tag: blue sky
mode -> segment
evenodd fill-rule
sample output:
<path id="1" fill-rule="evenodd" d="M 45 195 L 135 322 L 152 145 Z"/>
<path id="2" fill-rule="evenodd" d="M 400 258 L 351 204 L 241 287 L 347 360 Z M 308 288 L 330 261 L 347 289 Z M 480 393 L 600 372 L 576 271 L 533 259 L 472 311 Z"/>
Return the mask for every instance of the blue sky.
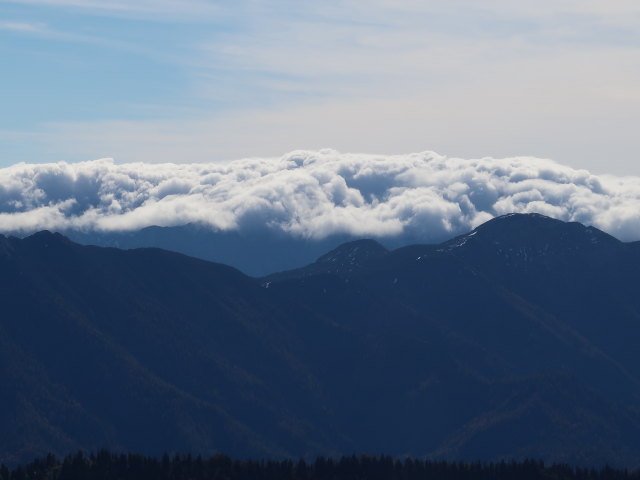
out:
<path id="1" fill-rule="evenodd" d="M 640 175 L 640 135 L 640 4 L 634 0 L 545 0 L 534 3 L 500 0 L 453 0 L 446 2 L 395 0 L 303 2 L 271 1 L 139 0 L 135 2 L 95 0 L 0 0 L 0 167 L 20 162 L 80 161 L 112 156 L 117 162 L 194 162 L 219 161 L 252 156 L 278 156 L 295 149 L 333 148 L 344 152 L 401 153 L 429 150 L 467 157 L 535 155 L 599 173 Z"/>

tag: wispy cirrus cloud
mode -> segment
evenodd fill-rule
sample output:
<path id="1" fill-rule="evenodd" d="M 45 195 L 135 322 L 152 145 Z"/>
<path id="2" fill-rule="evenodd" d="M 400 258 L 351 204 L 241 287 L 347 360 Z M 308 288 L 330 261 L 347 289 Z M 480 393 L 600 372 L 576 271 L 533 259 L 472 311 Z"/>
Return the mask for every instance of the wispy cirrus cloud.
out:
<path id="1" fill-rule="evenodd" d="M 436 242 L 467 231 L 494 216 L 515 212 L 533 212 L 596 226 L 624 240 L 640 240 L 640 177 L 598 176 L 547 160 L 528 157 L 464 159 L 447 157 L 431 152 L 401 155 L 342 154 L 332 150 L 296 151 L 279 158 L 251 158 L 223 164 L 116 164 L 109 160 L 67 164 L 21 164 L 0 170 L 0 230 L 6 232 L 44 229 L 71 229 L 107 231 L 133 230 L 152 225 L 170 226 L 196 222 L 217 230 L 253 231 L 263 229 L 277 230 L 293 236 L 319 239 L 334 234 L 391 238 L 409 241 Z"/>
<path id="2" fill-rule="evenodd" d="M 135 45 L 112 39 L 83 34 L 74 33 L 70 31 L 57 30 L 42 22 L 35 22 L 31 23 L 21 22 L 4 21 L 0 23 L 0 31 L 4 30 L 16 34 L 27 36 L 33 36 L 45 39 L 67 42 L 73 42 L 105 46 L 110 48 L 131 50 L 135 51 L 140 49 Z"/>
<path id="3" fill-rule="evenodd" d="M 217 2 L 201 0 L 159 0 L 155 1 L 145 0 L 140 0 L 132 2 L 113 0 L 5 0 L 5 3 L 16 3 L 41 7 L 72 9 L 96 15 L 107 14 L 118 16 L 132 16 L 139 19 L 142 14 L 146 20 L 162 19 L 170 16 L 196 19 L 198 15 L 207 15 L 219 13 L 221 9 Z"/>
<path id="4" fill-rule="evenodd" d="M 39 33 L 43 32 L 42 25 L 35 24 L 31 23 L 19 22 L 14 22 L 0 21 L 0 30 L 12 31 L 16 32 L 29 33 Z"/>

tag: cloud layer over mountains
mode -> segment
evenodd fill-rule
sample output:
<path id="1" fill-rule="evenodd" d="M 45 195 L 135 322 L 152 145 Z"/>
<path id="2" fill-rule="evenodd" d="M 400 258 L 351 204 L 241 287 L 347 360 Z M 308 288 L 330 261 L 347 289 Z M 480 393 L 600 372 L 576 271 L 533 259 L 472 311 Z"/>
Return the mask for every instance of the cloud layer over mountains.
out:
<path id="1" fill-rule="evenodd" d="M 440 241 L 465 232 L 495 216 L 513 212 L 536 212 L 560 219 L 576 221 L 600 228 L 623 240 L 640 240 L 640 177 L 597 176 L 547 160 L 527 157 L 467 159 L 450 158 L 431 152 L 390 156 L 340 153 L 332 150 L 292 152 L 280 158 L 252 158 L 221 164 L 115 164 L 111 159 L 72 164 L 19 164 L 0 170 L 0 232 L 18 232 L 72 229 L 106 231 L 133 230 L 152 225 L 169 226 L 198 222 L 222 230 L 259 231 L 265 228 L 278 229 L 293 235 L 319 239 L 332 234 L 383 237 L 404 237 L 425 242 Z"/>

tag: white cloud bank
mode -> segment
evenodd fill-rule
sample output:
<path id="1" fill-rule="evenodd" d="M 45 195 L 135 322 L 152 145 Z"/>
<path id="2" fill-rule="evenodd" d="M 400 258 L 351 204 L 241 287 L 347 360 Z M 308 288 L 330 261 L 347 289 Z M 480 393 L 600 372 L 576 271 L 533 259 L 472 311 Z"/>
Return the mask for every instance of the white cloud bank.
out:
<path id="1" fill-rule="evenodd" d="M 108 231 L 136 230 L 150 225 L 169 226 L 198 222 L 220 230 L 258 231 L 264 228 L 278 229 L 296 236 L 319 239 L 332 234 L 384 237 L 405 237 L 426 242 L 440 241 L 469 230 L 495 216 L 513 212 L 535 212 L 564 220 L 577 221 L 600 228 L 623 240 L 640 240 L 640 177 L 598 176 L 548 160 L 528 157 L 467 159 L 451 158 L 431 152 L 390 156 L 340 153 L 332 150 L 292 152 L 280 158 L 251 158 L 228 163 L 188 164 L 118 164 L 106 159 L 81 163 L 19 164 L 0 170 L 0 232 L 69 229 Z"/>

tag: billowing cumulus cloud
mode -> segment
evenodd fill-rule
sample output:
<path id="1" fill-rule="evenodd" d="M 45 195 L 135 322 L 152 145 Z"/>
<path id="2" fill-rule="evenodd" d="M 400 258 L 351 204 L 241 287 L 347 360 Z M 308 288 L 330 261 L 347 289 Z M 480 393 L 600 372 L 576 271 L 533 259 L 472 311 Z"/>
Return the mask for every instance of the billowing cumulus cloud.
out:
<path id="1" fill-rule="evenodd" d="M 224 164 L 116 164 L 109 159 L 70 164 L 19 164 L 0 170 L 0 232 L 26 232 L 40 229 L 114 231 L 136 230 L 150 225 L 169 226 L 198 223 L 220 230 L 259 231 L 265 228 L 279 230 L 295 236 L 318 239 L 334 234 L 361 236 L 409 238 L 426 242 L 442 240 L 467 231 L 495 216 L 515 212 L 535 212 L 558 218 L 596 226 L 624 240 L 640 240 L 640 177 L 597 176 L 547 160 L 527 157 L 466 159 L 450 158 L 431 152 L 390 156 L 340 153 L 332 150 L 292 152 L 280 158 L 251 158 Z"/>

